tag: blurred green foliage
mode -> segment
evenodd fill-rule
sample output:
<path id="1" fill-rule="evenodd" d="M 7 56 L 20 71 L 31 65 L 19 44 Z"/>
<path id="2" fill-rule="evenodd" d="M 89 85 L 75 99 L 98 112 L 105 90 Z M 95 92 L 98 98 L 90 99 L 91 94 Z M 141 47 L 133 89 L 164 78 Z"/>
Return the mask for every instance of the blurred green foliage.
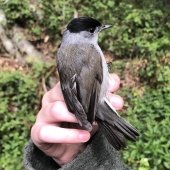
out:
<path id="1" fill-rule="evenodd" d="M 140 130 L 141 135 L 138 141 L 134 144 L 130 143 L 128 149 L 123 153 L 126 161 L 132 165 L 133 165 L 133 169 L 140 169 L 143 159 L 147 162 L 147 166 L 148 170 L 152 169 L 153 170 L 161 170 L 170 169 L 170 142 L 168 139 L 170 135 L 169 126 L 170 118 L 170 114 L 169 110 L 170 106 L 170 86 L 166 86 L 162 88 L 153 89 L 146 87 L 142 96 L 139 95 L 137 91 L 133 90 L 132 95 L 129 100 L 128 105 L 129 103 L 128 111 L 126 112 L 127 118 L 131 122 Z M 126 93 L 129 93 L 130 89 L 128 89 Z"/>
<path id="2" fill-rule="evenodd" d="M 29 72 L 13 71 L 1 71 L 0 74 L 0 125 L 1 123 L 0 130 L 0 169 L 3 170 L 15 170 L 13 169 L 19 170 L 23 169 L 23 149 L 25 144 L 28 140 L 30 135 L 30 130 L 31 126 L 35 120 L 35 116 L 38 111 L 41 102 L 40 99 L 43 91 L 41 86 L 42 78 L 47 78 L 49 70 L 53 64 L 50 64 L 36 61 L 32 65 Z"/>
<path id="3" fill-rule="evenodd" d="M 126 63 L 124 59 L 128 62 L 139 59 L 146 62 L 139 64 L 139 69 L 135 69 L 131 68 L 131 72 L 135 72 L 139 79 L 137 87 L 124 87 L 121 93 L 125 98 L 126 104 L 129 108 L 122 114 L 133 124 L 138 128 L 141 133 L 139 140 L 135 143 L 129 143 L 127 150 L 123 151 L 123 157 L 127 164 L 134 170 L 166 170 L 170 169 L 170 144 L 169 139 L 170 133 L 169 129 L 170 115 L 170 53 L 170 24 L 170 2 L 167 0 L 130 0 L 126 1 L 110 0 L 104 0 L 100 1 L 94 0 L 89 1 L 85 0 L 52 0 L 48 1 L 42 0 L 38 1 L 38 8 L 41 12 L 42 18 L 37 16 L 30 4 L 29 0 L 19 1 L 21 0 L 10 0 L 0 6 L 5 10 L 9 25 L 17 23 L 31 30 L 34 35 L 39 38 L 42 33 L 50 35 L 52 41 L 61 41 L 62 32 L 71 18 L 73 18 L 74 13 L 78 13 L 81 16 L 90 16 L 100 20 L 101 22 L 106 23 L 113 24 L 113 28 L 100 34 L 99 40 L 102 49 L 111 51 L 116 59 L 112 66 L 111 71 L 118 72 L 122 79 L 125 79 L 124 74 L 124 69 L 126 69 Z M 19 72 L 0 72 L 0 151 L 0 169 L 10 170 L 17 169 L 21 169 L 22 151 L 24 145 L 28 138 L 30 124 L 35 120 L 34 116 L 38 109 L 38 105 L 40 101 L 40 95 L 42 91 L 40 83 L 42 76 L 47 76 L 50 66 L 37 62 L 31 68 L 28 74 L 24 74 Z"/>
<path id="4" fill-rule="evenodd" d="M 131 57 L 142 56 L 150 58 L 150 56 L 164 54 L 168 49 L 169 51 L 170 37 L 169 33 L 170 27 L 170 15 L 169 4 L 167 0 L 156 0 L 146 1 L 148 0 L 140 1 L 141 0 L 132 1 L 102 0 L 104 1 L 90 0 L 92 1 L 84 0 L 49 0 L 51 1 L 40 0 L 38 8 L 42 13 L 42 19 L 40 19 L 35 15 L 34 11 L 29 4 L 29 0 L 19 1 L 21 0 L 11 0 L 1 6 L 5 12 L 9 22 L 28 23 L 31 29 L 32 28 L 32 24 L 36 23 L 36 25 L 41 26 L 33 30 L 36 34 L 40 31 L 38 28 L 42 28 L 48 32 L 52 38 L 56 39 L 61 38 L 61 33 L 66 26 L 67 23 L 73 18 L 75 11 L 82 16 L 90 16 L 100 20 L 101 22 L 113 24 L 112 29 L 103 33 L 100 37 L 100 43 L 105 49 L 109 50 L 118 56 L 123 57 Z"/>
<path id="5" fill-rule="evenodd" d="M 0 4 L 5 13 L 8 20 L 8 23 L 14 24 L 19 23 L 19 24 L 23 23 L 23 24 L 28 21 L 33 19 L 33 15 L 31 14 L 33 14 L 30 8 L 29 7 L 29 1 L 27 0 L 19 1 L 21 0 L 9 0 L 9 1 L 0 2 Z"/>
<path id="6" fill-rule="evenodd" d="M 10 170 L 15 169 L 19 170 L 22 166 L 21 161 L 22 163 L 22 153 L 23 147 L 28 138 L 29 134 L 29 129 L 31 124 L 34 120 L 34 110 L 36 110 L 38 102 L 37 98 L 36 91 L 38 84 L 38 82 L 34 81 L 31 76 L 25 75 L 17 71 L 13 72 L 4 71 L 0 73 L 0 125 L 1 123 L 0 130 L 0 169 L 5 169 Z"/>
<path id="7" fill-rule="evenodd" d="M 170 113 L 170 61 L 170 57 L 169 55 L 162 57 L 159 56 L 159 60 L 157 59 L 154 61 L 150 61 L 140 68 L 136 69 L 141 62 L 137 60 L 130 60 L 126 59 L 122 60 L 118 60 L 112 63 L 111 71 L 116 70 L 124 81 L 128 75 L 124 72 L 130 70 L 126 68 L 128 61 L 130 65 L 131 76 L 135 76 L 139 78 L 138 82 L 135 87 L 130 86 L 125 87 L 119 92 L 125 99 L 125 104 L 127 108 L 122 114 L 130 122 L 140 131 L 140 135 L 139 140 L 135 143 L 129 142 L 128 149 L 122 152 L 124 159 L 130 166 L 134 170 L 170 170 L 170 144 L 169 139 L 170 133 L 169 129 Z"/>

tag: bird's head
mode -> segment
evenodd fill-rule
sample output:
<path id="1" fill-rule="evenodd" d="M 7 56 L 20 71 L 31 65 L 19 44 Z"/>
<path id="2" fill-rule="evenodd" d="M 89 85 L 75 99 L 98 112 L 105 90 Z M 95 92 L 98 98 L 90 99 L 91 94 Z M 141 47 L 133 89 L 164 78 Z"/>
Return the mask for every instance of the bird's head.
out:
<path id="1" fill-rule="evenodd" d="M 67 36 L 71 34 L 75 37 L 73 38 L 76 39 L 76 37 L 80 37 L 76 40 L 82 41 L 81 40 L 82 37 L 82 40 L 85 39 L 88 41 L 95 40 L 93 41 L 97 40 L 99 32 L 106 29 L 111 27 L 111 25 L 106 25 L 102 24 L 97 20 L 90 17 L 78 17 L 80 18 L 75 18 L 72 20 L 70 22 L 67 26 L 66 32 L 67 30 Z"/>

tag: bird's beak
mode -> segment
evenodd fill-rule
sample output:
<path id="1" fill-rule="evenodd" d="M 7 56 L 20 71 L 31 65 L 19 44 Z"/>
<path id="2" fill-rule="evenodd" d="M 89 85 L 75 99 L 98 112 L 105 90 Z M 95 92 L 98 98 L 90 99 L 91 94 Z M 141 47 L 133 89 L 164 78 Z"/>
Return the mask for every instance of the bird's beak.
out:
<path id="1" fill-rule="evenodd" d="M 100 27 L 100 31 L 107 29 L 111 27 L 112 27 L 112 25 L 106 24 L 107 25 L 103 25 Z"/>

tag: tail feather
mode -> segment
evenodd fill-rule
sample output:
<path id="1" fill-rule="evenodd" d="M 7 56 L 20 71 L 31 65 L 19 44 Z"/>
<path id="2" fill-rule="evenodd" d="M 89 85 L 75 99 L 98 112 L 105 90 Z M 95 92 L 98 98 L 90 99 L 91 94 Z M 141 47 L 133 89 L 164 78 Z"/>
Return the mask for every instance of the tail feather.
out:
<path id="1" fill-rule="evenodd" d="M 115 149 L 119 150 L 125 147 L 126 147 L 126 141 L 127 139 L 133 141 L 135 141 L 139 135 L 138 131 L 129 123 L 122 118 L 118 114 L 115 110 L 110 107 L 110 103 L 109 105 L 107 100 L 107 103 L 105 103 L 99 106 L 99 109 L 96 115 L 97 118 L 99 122 L 99 124 L 105 136 L 109 142 Z"/>
<path id="2" fill-rule="evenodd" d="M 98 124 L 101 125 L 103 130 L 104 130 L 104 133 L 106 137 L 107 135 L 107 139 L 112 146 L 114 146 L 117 150 L 121 150 L 119 149 L 126 147 L 126 140 L 123 134 L 121 133 L 116 129 L 111 126 L 106 122 L 103 121 Z"/>
<path id="3" fill-rule="evenodd" d="M 120 117 L 120 121 L 118 122 L 122 123 L 122 126 L 125 122 L 127 127 L 132 133 L 133 131 L 133 134 L 139 136 L 139 134 L 138 130 L 125 120 L 124 119 Z"/>
<path id="4" fill-rule="evenodd" d="M 118 119 L 114 122 L 116 123 L 114 123 L 117 128 L 130 140 L 135 141 L 137 137 L 136 135 L 137 135 L 136 131 L 137 133 L 136 129 L 132 128 L 134 127 L 129 127 L 129 123 L 128 123 L 122 119 L 121 121 L 121 118 Z"/>
<path id="5" fill-rule="evenodd" d="M 110 127 L 106 126 L 102 123 L 103 127 L 102 125 L 104 132 L 105 136 L 107 136 L 107 139 L 112 146 L 114 146 L 118 151 L 120 149 L 121 145 L 119 141 L 119 137 L 118 139 L 117 136 L 113 133 L 112 132 L 109 128 Z"/>

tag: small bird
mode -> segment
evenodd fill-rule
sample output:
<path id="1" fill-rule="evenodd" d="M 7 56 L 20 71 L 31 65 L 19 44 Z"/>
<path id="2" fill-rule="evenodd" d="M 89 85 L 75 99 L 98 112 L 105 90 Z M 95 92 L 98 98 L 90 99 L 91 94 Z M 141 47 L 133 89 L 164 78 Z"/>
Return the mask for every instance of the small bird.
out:
<path id="1" fill-rule="evenodd" d="M 89 17 L 78 17 L 80 18 L 75 18 L 68 24 L 66 29 L 63 34 L 63 38 L 59 49 L 57 53 L 57 65 L 60 81 L 62 91 L 67 107 L 70 112 L 74 113 L 81 127 L 86 130 L 91 131 L 93 122 L 97 121 L 106 138 L 113 147 L 119 150 L 126 147 L 126 139 L 130 140 L 135 141 L 139 134 L 137 130 L 130 124 L 120 117 L 120 116 L 110 103 L 107 96 L 108 83 L 109 79 L 109 74 L 105 58 L 98 44 L 98 36 L 101 31 L 111 27 L 111 25 L 106 25 L 102 24 L 97 20 L 93 18 Z"/>

